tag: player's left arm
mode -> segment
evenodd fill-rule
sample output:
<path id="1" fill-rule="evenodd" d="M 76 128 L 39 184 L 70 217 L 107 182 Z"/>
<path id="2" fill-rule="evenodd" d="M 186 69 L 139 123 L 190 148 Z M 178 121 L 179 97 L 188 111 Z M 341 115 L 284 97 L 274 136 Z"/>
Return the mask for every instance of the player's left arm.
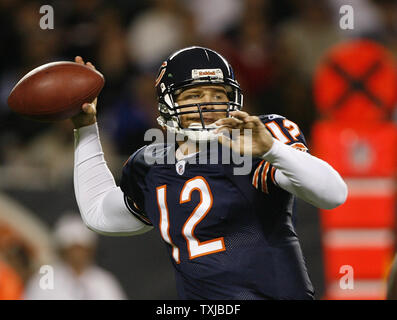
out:
<path id="1" fill-rule="evenodd" d="M 326 209 L 332 209 L 344 203 L 347 197 L 347 186 L 337 171 L 332 168 L 328 163 L 306 152 L 303 152 L 274 138 L 260 119 L 245 112 L 236 111 L 231 113 L 233 118 L 220 119 L 215 123 L 221 127 L 217 131 L 237 129 L 240 129 L 240 138 L 232 140 L 222 137 L 218 138 L 221 143 L 226 144 L 236 152 L 245 153 L 249 153 L 254 157 L 262 158 L 276 168 L 274 178 L 278 186 L 307 202 L 319 208 Z M 251 129 L 252 133 L 248 140 L 244 133 L 244 129 Z"/>

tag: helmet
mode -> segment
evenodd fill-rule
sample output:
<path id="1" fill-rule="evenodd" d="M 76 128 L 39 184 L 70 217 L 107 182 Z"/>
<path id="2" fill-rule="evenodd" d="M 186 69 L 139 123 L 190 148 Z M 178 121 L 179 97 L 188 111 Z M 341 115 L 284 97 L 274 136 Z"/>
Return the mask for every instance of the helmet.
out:
<path id="1" fill-rule="evenodd" d="M 218 127 L 213 124 L 209 125 L 205 125 L 202 114 L 205 112 L 226 112 L 227 118 L 230 111 L 240 110 L 242 108 L 243 100 L 240 86 L 235 79 L 232 68 L 225 58 L 216 52 L 204 47 L 194 46 L 182 49 L 170 55 L 168 59 L 163 62 L 159 70 L 155 84 L 158 98 L 158 107 L 160 115 L 157 120 L 161 126 L 175 133 L 180 133 L 193 140 L 211 140 L 217 136 L 211 131 Z M 219 84 L 224 86 L 227 92 L 229 100 L 228 102 L 210 102 L 179 105 L 175 102 L 175 98 L 179 93 L 188 88 L 199 85 L 204 85 L 208 84 Z M 180 114 L 198 113 L 202 124 L 194 123 L 187 128 L 181 127 Z M 226 105 L 225 109 L 219 109 L 213 110 L 201 107 L 205 105 Z M 191 112 L 193 106 L 198 108 Z"/>

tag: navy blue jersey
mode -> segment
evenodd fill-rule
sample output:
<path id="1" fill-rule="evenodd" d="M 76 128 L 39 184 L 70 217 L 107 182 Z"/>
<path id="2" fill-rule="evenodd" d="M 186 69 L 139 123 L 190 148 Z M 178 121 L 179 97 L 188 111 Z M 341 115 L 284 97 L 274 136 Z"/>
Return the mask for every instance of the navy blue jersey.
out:
<path id="1" fill-rule="evenodd" d="M 126 203 L 132 213 L 146 224 L 153 225 L 160 233 L 165 243 L 175 270 L 178 294 L 181 299 L 313 299 L 314 295 L 313 288 L 308 275 L 298 239 L 292 223 L 294 196 L 277 186 L 274 176 L 276 169 L 263 159 L 252 159 L 252 168 L 247 175 L 236 175 L 234 169 L 237 165 L 233 164 L 222 164 L 220 160 L 214 164 L 200 164 L 200 157 L 208 157 L 209 153 L 200 152 L 175 164 L 167 164 L 166 160 L 151 164 L 153 159 L 163 160 L 175 153 L 175 145 L 150 145 L 140 149 L 129 158 L 123 169 L 121 184 Z M 278 115 L 267 115 L 260 118 L 275 138 L 303 151 L 307 150 L 305 139 L 296 124 Z M 218 144 L 218 153 L 221 148 Z"/>

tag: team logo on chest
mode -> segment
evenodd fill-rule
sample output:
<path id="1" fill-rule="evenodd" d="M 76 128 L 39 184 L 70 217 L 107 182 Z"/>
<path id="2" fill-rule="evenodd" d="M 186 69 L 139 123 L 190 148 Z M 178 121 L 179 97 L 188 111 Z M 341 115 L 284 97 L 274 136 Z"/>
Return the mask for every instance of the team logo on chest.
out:
<path id="1" fill-rule="evenodd" d="M 176 171 L 179 175 L 183 175 L 185 171 L 186 160 L 185 162 L 185 160 L 181 160 L 176 163 Z"/>

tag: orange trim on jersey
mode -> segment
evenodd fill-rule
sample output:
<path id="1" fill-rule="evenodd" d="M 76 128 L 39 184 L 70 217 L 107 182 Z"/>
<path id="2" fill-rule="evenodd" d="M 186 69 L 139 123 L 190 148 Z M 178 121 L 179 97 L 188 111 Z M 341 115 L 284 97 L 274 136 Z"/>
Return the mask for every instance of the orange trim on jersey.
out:
<path id="1" fill-rule="evenodd" d="M 198 188 L 193 188 L 189 194 L 189 196 L 187 200 L 182 200 L 182 197 L 183 191 L 188 183 L 191 181 L 197 180 L 201 180 L 206 184 L 209 191 L 209 193 L 211 200 L 211 204 L 213 200 L 213 199 L 211 191 L 207 182 L 205 178 L 201 176 L 197 176 L 195 177 L 190 179 L 185 182 L 183 187 L 180 193 L 180 197 L 179 198 L 180 204 L 182 204 L 191 201 L 191 197 L 192 191 L 197 189 L 200 191 Z M 200 196 L 201 198 L 201 195 Z"/>
<path id="2" fill-rule="evenodd" d="M 189 255 L 189 259 L 191 260 L 201 256 L 212 254 L 218 252 L 225 251 L 224 237 L 221 237 L 201 242 L 194 235 L 194 231 L 196 227 L 204 218 L 208 213 L 212 207 L 213 203 L 213 198 L 212 193 L 208 184 L 205 178 L 201 176 L 197 176 L 186 181 L 184 185 L 180 194 L 180 204 L 182 204 L 191 201 L 191 196 L 194 190 L 199 191 L 200 195 L 200 201 L 183 225 L 182 232 L 185 228 L 185 227 L 188 222 L 194 215 L 198 209 L 202 205 L 203 199 L 202 194 L 202 190 L 196 187 L 190 190 L 188 197 L 185 201 L 181 199 L 183 192 L 188 182 L 198 179 L 203 181 L 206 185 L 211 201 L 210 205 L 202 216 L 193 226 L 191 232 L 192 237 L 197 241 L 198 245 L 203 245 L 214 242 L 220 240 L 222 244 L 222 248 L 217 250 L 210 251 L 199 254 L 192 256 L 190 248 L 190 241 L 186 236 L 183 231 L 182 234 L 185 239 L 187 244 L 187 248 Z"/>
<path id="3" fill-rule="evenodd" d="M 268 124 L 273 123 L 278 127 L 281 133 L 286 139 L 287 141 L 283 143 L 286 144 L 287 144 L 291 142 L 291 141 L 285 134 L 281 128 L 278 124 L 278 123 L 274 121 L 270 121 L 272 122 L 265 123 L 266 128 L 269 129 L 274 137 L 279 140 L 277 136 L 273 130 L 268 125 Z"/>
<path id="4" fill-rule="evenodd" d="M 258 188 L 258 179 L 259 171 L 262 165 L 265 161 L 266 160 L 262 160 L 257 167 L 257 168 L 254 173 L 252 183 L 255 188 Z"/>
<path id="5" fill-rule="evenodd" d="M 268 193 L 267 182 L 267 175 L 269 168 L 270 164 L 267 161 L 262 172 L 262 191 L 267 194 Z"/>
<path id="6" fill-rule="evenodd" d="M 123 163 L 122 167 L 126 167 L 125 166 L 128 162 L 132 156 L 133 155 L 130 155 L 127 160 Z"/>
<path id="7" fill-rule="evenodd" d="M 170 225 L 169 216 L 169 212 L 167 202 L 167 185 L 163 185 L 156 188 L 156 198 L 159 211 L 160 214 L 159 219 L 159 226 L 160 234 L 164 241 L 168 243 L 172 246 L 173 250 L 178 250 L 178 258 L 175 263 L 179 264 L 180 262 L 180 253 L 179 249 L 172 241 L 172 239 L 169 232 Z M 159 203 L 158 196 L 158 190 L 160 189 L 164 189 L 164 201 L 165 209 L 167 217 L 167 228 L 166 232 L 169 240 L 169 242 L 165 239 L 163 237 L 161 230 L 162 230 L 161 226 L 162 220 L 162 212 L 161 207 Z M 174 255 L 173 253 L 173 257 L 175 257 Z"/>
<path id="8" fill-rule="evenodd" d="M 308 150 L 308 149 L 303 143 L 297 142 L 299 143 L 295 143 L 291 145 L 290 146 L 298 150 L 303 152 L 307 152 Z"/>
<path id="9" fill-rule="evenodd" d="M 274 167 L 272 167 L 271 172 L 270 176 L 271 174 L 271 179 L 274 184 L 277 185 L 277 184 L 275 180 L 275 174 L 276 168 Z"/>
<path id="10" fill-rule="evenodd" d="M 189 242 L 188 245 L 189 259 L 191 260 L 199 257 L 215 253 L 224 251 L 226 250 L 224 242 L 224 237 L 220 237 L 218 238 L 201 242 L 197 239 L 195 238 L 197 242 L 198 240 L 199 245 L 205 245 L 205 244 L 217 241 L 221 241 L 222 245 L 222 248 L 220 249 L 202 253 L 194 256 L 191 256 L 189 245 Z"/>

